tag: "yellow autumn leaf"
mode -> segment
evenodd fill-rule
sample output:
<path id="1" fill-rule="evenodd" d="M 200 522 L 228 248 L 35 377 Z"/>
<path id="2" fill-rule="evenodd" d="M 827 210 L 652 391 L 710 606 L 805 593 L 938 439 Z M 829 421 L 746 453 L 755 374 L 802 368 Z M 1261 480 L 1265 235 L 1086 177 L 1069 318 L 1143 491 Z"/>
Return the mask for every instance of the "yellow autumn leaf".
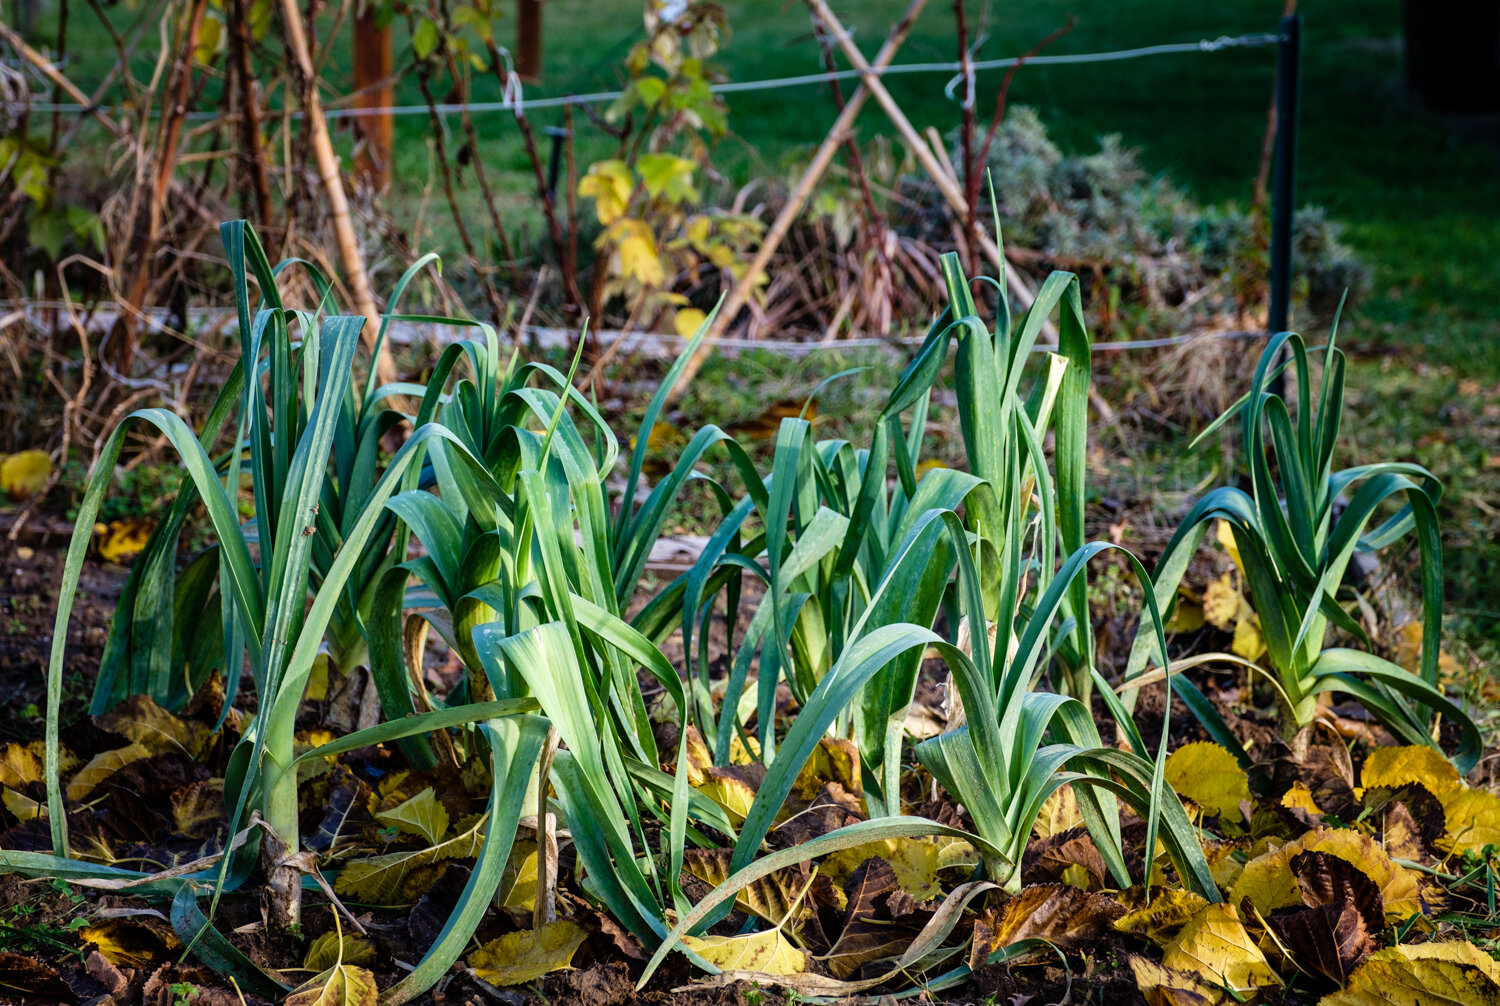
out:
<path id="1" fill-rule="evenodd" d="M 438 845 L 448 830 L 450 820 L 449 813 L 438 799 L 432 787 L 427 787 L 414 796 L 392 808 L 374 813 L 377 821 L 402 833 L 424 838 L 432 845 Z"/>
<path id="2" fill-rule="evenodd" d="M 1241 801 L 1250 801 L 1248 777 L 1231 753 L 1221 746 L 1208 740 L 1185 744 L 1169 755 L 1164 768 L 1166 780 L 1178 794 L 1194 803 L 1213 816 L 1239 818 Z"/>
<path id="3" fill-rule="evenodd" d="M 1396 946 L 1376 952 L 1354 971 L 1346 988 L 1322 997 L 1318 1006 L 1500 1006 L 1500 966 L 1488 955 L 1469 942 Z"/>
<path id="4" fill-rule="evenodd" d="M 335 892 L 370 904 L 395 905 L 415 901 L 413 886 L 409 881 L 423 869 L 450 859 L 476 857 L 484 843 L 483 826 L 486 818 L 481 817 L 466 826 L 464 821 L 460 821 L 461 832 L 441 844 L 420 850 L 402 851 L 349 862 L 341 870 L 335 883 Z"/>
<path id="5" fill-rule="evenodd" d="M 696 789 L 724 809 L 731 824 L 737 827 L 742 824 L 754 801 L 756 793 L 745 781 L 732 773 L 721 769 L 711 767 L 705 772 L 706 778 Z"/>
<path id="6" fill-rule="evenodd" d="M 127 765 L 137 760 L 148 757 L 153 753 L 137 741 L 125 747 L 103 752 L 95 756 L 77 772 L 67 786 L 66 794 L 69 799 L 79 801 L 85 799 L 96 786 Z"/>
<path id="7" fill-rule="evenodd" d="M 696 308 L 688 307 L 677 310 L 674 316 L 674 329 L 677 335 L 685 339 L 690 338 L 695 335 L 705 322 L 707 318 L 706 313 Z"/>
<path id="8" fill-rule="evenodd" d="M 837 892 L 841 893 L 844 882 L 869 858 L 885 859 L 893 868 L 899 885 L 918 902 L 924 902 L 940 896 L 944 892 L 938 876 L 941 871 L 952 869 L 971 869 L 980 862 L 977 850 L 965 841 L 948 838 L 929 839 L 894 838 L 871 842 L 832 853 L 821 863 L 820 872 L 832 881 Z"/>
<path id="9" fill-rule="evenodd" d="M 48 813 L 46 805 L 6 786 L 0 794 L 0 799 L 6 810 L 20 822 L 25 822 L 48 818 Z"/>
<path id="10" fill-rule="evenodd" d="M 373 974 L 364 968 L 343 964 L 329 969 L 301 986 L 285 1000 L 284 1006 L 377 1006 L 378 988 Z"/>
<path id="11" fill-rule="evenodd" d="M 578 195 L 594 199 L 597 217 L 601 225 L 608 226 L 623 215 L 635 186 L 628 166 L 622 160 L 610 159 L 593 163 L 578 184 Z"/>
<path id="12" fill-rule="evenodd" d="M 100 557 L 109 562 L 122 564 L 140 553 L 146 546 L 155 525 L 154 520 L 144 517 L 133 517 L 102 524 L 95 524 L 95 532 L 99 539 L 97 547 Z"/>
<path id="13" fill-rule="evenodd" d="M 524 984 L 535 980 L 548 973 L 570 967 L 573 956 L 587 935 L 587 931 L 572 921 L 561 920 L 543 925 L 539 930 L 526 930 L 508 934 L 486 944 L 467 958 L 476 976 L 492 985 L 505 986 Z"/>
<path id="14" fill-rule="evenodd" d="M 0 491 L 14 500 L 20 500 L 43 491 L 51 475 L 52 467 L 48 454 L 39 450 L 28 450 L 6 456 L 0 456 Z"/>
<path id="15" fill-rule="evenodd" d="M 102 956 L 114 965 L 142 969 L 167 958 L 175 951 L 181 951 L 181 942 L 167 923 L 149 917 L 123 917 L 103 919 L 80 930 L 78 936 L 81 942 L 93 945 Z"/>
<path id="16" fill-rule="evenodd" d="M 38 741 L 28 745 L 13 743 L 7 744 L 0 754 L 0 785 L 19 788 L 31 783 L 40 781 L 44 778 L 41 751 L 42 742 Z"/>
<path id="17" fill-rule="evenodd" d="M 1444 849 L 1460 854 L 1470 851 L 1480 851 L 1487 845 L 1500 845 L 1500 795 L 1484 790 L 1463 790 L 1450 794 L 1442 801 L 1447 828 L 1445 836 L 1437 840 L 1437 844 Z"/>
<path id="18" fill-rule="evenodd" d="M 1414 783 L 1421 785 L 1441 802 L 1447 795 L 1463 788 L 1463 782 L 1453 764 L 1438 751 L 1427 745 L 1413 745 L 1394 747 L 1380 747 L 1372 750 L 1361 771 L 1361 785 L 1365 788 L 1383 787 L 1398 788 Z"/>
<path id="19" fill-rule="evenodd" d="M 1321 817 L 1324 813 L 1321 808 L 1317 805 L 1309 788 L 1299 780 L 1294 782 L 1281 798 L 1280 805 L 1285 808 L 1301 810 L 1315 817 Z"/>
<path id="20" fill-rule="evenodd" d="M 1215 535 L 1216 539 L 1229 555 L 1237 569 L 1243 574 L 1244 569 L 1240 553 L 1231 526 L 1227 521 L 1221 519 L 1216 522 Z"/>
<path id="21" fill-rule="evenodd" d="M 134 695 L 94 719 L 95 724 L 102 729 L 138 743 L 153 753 L 177 751 L 194 758 L 201 751 L 209 736 L 209 729 L 205 725 L 182 720 L 159 706 L 147 695 Z"/>
<path id="22" fill-rule="evenodd" d="M 1232 904 L 1208 904 L 1186 923 L 1180 933 L 1164 950 L 1162 967 L 1196 975 L 1209 984 L 1230 988 L 1241 995 L 1257 989 L 1280 985 L 1281 981 L 1241 922 L 1237 909 Z"/>
<path id="23" fill-rule="evenodd" d="M 1244 870 L 1231 890 L 1229 901 L 1239 905 L 1246 897 L 1263 916 L 1277 909 L 1303 904 L 1300 888 L 1290 866 L 1292 858 L 1304 851 L 1322 852 L 1344 859 L 1370 878 L 1380 890 L 1383 898 L 1387 922 L 1399 922 L 1420 911 L 1421 904 L 1417 873 L 1395 863 L 1372 837 L 1355 830 L 1320 827 L 1308 832 L 1300 838 L 1268 851 L 1246 863 Z"/>
<path id="24" fill-rule="evenodd" d="M 510 868 L 514 870 L 514 877 L 502 902 L 502 906 L 528 912 L 535 909 L 538 875 L 538 866 L 537 843 L 530 841 L 516 841 L 512 848 Z"/>
<path id="25" fill-rule="evenodd" d="M 1243 617 L 1236 623 L 1231 644 L 1231 651 L 1238 656 L 1253 662 L 1258 660 L 1268 651 L 1257 618 L 1252 612 Z"/>
<path id="26" fill-rule="evenodd" d="M 1161 946 L 1171 942 L 1184 926 L 1210 903 L 1202 896 L 1182 888 L 1154 890 L 1150 902 L 1136 907 L 1127 904 L 1128 912 L 1112 923 L 1116 930 L 1148 940 Z"/>
<path id="27" fill-rule="evenodd" d="M 1032 833 L 1039 839 L 1044 839 L 1082 824 L 1082 817 L 1071 784 L 1064 784 L 1052 792 L 1044 801 L 1037 820 L 1032 827 Z"/>
<path id="28" fill-rule="evenodd" d="M 660 286 L 665 280 L 666 271 L 658 252 L 654 237 L 644 225 L 623 228 L 616 250 L 618 256 L 621 275 L 648 287 Z"/>
<path id="29" fill-rule="evenodd" d="M 1148 1006 L 1217 1006 L 1227 997 L 1223 989 L 1204 981 L 1196 974 L 1170 969 L 1143 957 L 1133 955 L 1128 959 L 1139 989 Z"/>
<path id="30" fill-rule="evenodd" d="M 802 974 L 807 968 L 806 953 L 790 942 L 778 927 L 755 933 L 733 936 L 683 937 L 682 944 L 725 972 L 750 972 L 774 975 Z"/>
<path id="31" fill-rule="evenodd" d="M 304 969 L 316 972 L 323 972 L 339 964 L 362 966 L 375 963 L 375 949 L 368 940 L 351 934 L 341 934 L 337 931 L 329 931 L 316 938 L 310 943 L 303 960 Z"/>
<path id="32" fill-rule="evenodd" d="M 1202 606 L 1204 620 L 1220 630 L 1229 630 L 1239 621 L 1242 607 L 1245 602 L 1234 580 L 1234 573 L 1226 571 L 1221 577 L 1209 583 L 1205 591 Z"/>
<path id="33" fill-rule="evenodd" d="M 1187 633 L 1199 631 L 1206 622 L 1203 604 L 1180 594 L 1171 616 L 1163 627 L 1167 633 Z"/>

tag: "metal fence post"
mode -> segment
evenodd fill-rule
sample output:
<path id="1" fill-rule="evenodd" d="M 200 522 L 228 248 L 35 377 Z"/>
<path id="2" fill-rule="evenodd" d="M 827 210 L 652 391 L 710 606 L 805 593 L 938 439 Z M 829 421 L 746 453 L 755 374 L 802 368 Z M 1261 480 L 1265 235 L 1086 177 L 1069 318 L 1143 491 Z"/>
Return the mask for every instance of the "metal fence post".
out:
<path id="1" fill-rule="evenodd" d="M 1281 18 L 1278 52 L 1276 95 L 1276 121 L 1268 325 L 1268 338 L 1288 329 L 1292 274 L 1293 219 L 1301 93 L 1302 23 L 1301 14 Z M 1284 378 L 1278 373 L 1273 379 L 1270 390 L 1277 395 L 1283 394 Z"/>

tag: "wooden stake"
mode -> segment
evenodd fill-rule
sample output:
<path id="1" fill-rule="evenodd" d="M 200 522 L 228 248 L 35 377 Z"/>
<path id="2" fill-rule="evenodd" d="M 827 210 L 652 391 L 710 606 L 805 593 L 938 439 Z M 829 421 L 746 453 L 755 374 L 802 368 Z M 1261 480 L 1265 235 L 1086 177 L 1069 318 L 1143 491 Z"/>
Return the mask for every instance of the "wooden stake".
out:
<path id="1" fill-rule="evenodd" d="M 303 79 L 305 117 L 320 176 L 329 204 L 329 212 L 356 311 L 368 320 L 362 335 L 367 346 L 373 348 L 380 324 L 368 277 L 355 232 L 338 160 L 323 112 L 314 69 L 301 13 L 295 0 L 282 0 L 286 47 Z M 385 384 L 395 379 L 394 364 L 387 344 L 382 344 L 376 366 L 379 380 Z"/>
<path id="2" fill-rule="evenodd" d="M 542 69 L 542 40 L 543 0 L 518 0 L 516 72 L 525 82 L 536 82 L 540 80 Z"/>
<path id="3" fill-rule="evenodd" d="M 377 192 L 383 191 L 390 182 L 393 145 L 393 117 L 389 110 L 394 104 L 392 32 L 389 23 L 382 29 L 376 22 L 376 4 L 364 4 L 353 25 L 353 67 L 357 109 L 384 109 L 381 113 L 356 116 L 355 123 L 362 145 L 356 160 L 356 171 Z"/>
<path id="4" fill-rule="evenodd" d="M 945 169 L 883 85 L 876 70 L 865 58 L 824 0 L 807 0 L 815 15 L 824 22 L 852 65 L 863 72 L 862 83 L 880 104 L 905 144 L 937 186 L 946 201 L 960 220 L 967 219 L 969 208 L 958 179 Z M 1028 309 L 1036 296 L 1028 284 L 1007 264 L 999 247 L 992 236 L 980 229 L 978 236 L 980 246 L 987 258 L 1005 275 L 1007 285 L 1021 312 Z"/>
<path id="5" fill-rule="evenodd" d="M 688 386 L 712 350 L 712 339 L 720 337 L 749 299 L 759 279 L 839 147 L 871 92 L 862 83 L 850 97 L 763 239 L 750 265 L 724 300 L 705 341 L 697 351 L 669 396 L 669 401 L 675 400 Z M 888 66 L 905 40 L 927 0 L 912 0 L 905 13 L 892 28 L 874 63 L 879 69 Z M 842 33 L 843 29 L 825 21 L 831 31 Z"/>

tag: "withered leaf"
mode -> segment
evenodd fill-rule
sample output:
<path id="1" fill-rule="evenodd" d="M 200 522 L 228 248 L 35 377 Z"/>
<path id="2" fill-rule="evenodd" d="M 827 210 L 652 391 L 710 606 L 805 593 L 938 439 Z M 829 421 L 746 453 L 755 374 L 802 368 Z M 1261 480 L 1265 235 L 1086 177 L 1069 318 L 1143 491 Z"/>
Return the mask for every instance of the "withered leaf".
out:
<path id="1" fill-rule="evenodd" d="M 1500 1006 L 1500 966 L 1488 955 L 1469 943 L 1428 943 L 1419 945 L 1401 945 L 1375 952 L 1356 971 L 1345 989 L 1331 993 L 1321 1000 L 1319 1006 L 1453 1006 Z"/>
<path id="2" fill-rule="evenodd" d="M 789 932 L 799 936 L 810 923 L 817 924 L 815 906 L 809 895 L 812 876 L 806 863 L 772 872 L 741 889 L 736 895 L 736 907 L 776 926 L 785 925 Z M 728 879 L 732 848 L 690 849 L 685 853 L 684 866 L 689 873 L 713 887 L 718 887 Z"/>
<path id="3" fill-rule="evenodd" d="M 1030 843 L 1023 856 L 1022 865 L 1023 883 L 1040 884 L 1062 882 L 1089 889 L 1105 886 L 1107 869 L 1101 854 L 1085 827 L 1075 827 Z"/>
<path id="4" fill-rule="evenodd" d="M 843 892 L 846 902 L 844 925 L 839 937 L 823 960 L 835 975 L 842 978 L 851 975 L 865 963 L 900 954 L 916 935 L 917 929 L 893 923 L 886 908 L 886 900 L 901 889 L 893 865 L 883 858 L 871 857 L 863 862 L 846 881 Z"/>
<path id="5" fill-rule="evenodd" d="M 112 964 L 141 970 L 153 963 L 168 959 L 172 952 L 180 950 L 181 944 L 176 934 L 167 923 L 149 916 L 105 918 L 81 930 L 78 935 L 82 942 L 94 945 L 102 956 Z"/>
<path id="6" fill-rule="evenodd" d="M 209 735 L 209 729 L 202 724 L 183 720 L 157 705 L 148 695 L 134 695 L 93 720 L 99 728 L 140 744 L 153 753 L 177 750 L 193 758 L 201 751 Z"/>
<path id="7" fill-rule="evenodd" d="M 77 1001 L 77 996 L 54 967 L 32 956 L 8 952 L 0 952 L 0 993 L 36 998 L 43 1001 L 72 1003 Z"/>
<path id="8" fill-rule="evenodd" d="M 1062 884 L 1044 884 L 1027 887 L 975 922 L 970 964 L 981 966 L 994 951 L 1023 939 L 1040 938 L 1061 947 L 1077 946 L 1096 940 L 1109 931 L 1111 924 L 1123 914 L 1123 908 L 1115 899 Z"/>
<path id="9" fill-rule="evenodd" d="M 1307 973 L 1321 975 L 1342 987 L 1356 966 L 1375 950 L 1375 940 L 1352 900 L 1346 897 L 1340 900 L 1283 914 L 1274 914 L 1265 920 L 1286 949 L 1295 965 Z"/>
<path id="10" fill-rule="evenodd" d="M 1148 940 L 1159 945 L 1165 945 L 1173 939 L 1187 922 L 1208 905 L 1207 899 L 1193 892 L 1180 888 L 1152 889 L 1150 901 L 1146 901 L 1145 892 L 1137 887 L 1122 893 L 1120 900 L 1127 911 L 1112 924 L 1116 930 Z"/>
<path id="11" fill-rule="evenodd" d="M 341 763 L 333 769 L 329 794 L 326 801 L 324 816 L 314 833 L 306 838 L 305 844 L 316 852 L 328 852 L 345 832 L 350 816 L 363 811 L 370 797 L 369 786 L 346 766 Z"/>
<path id="12" fill-rule="evenodd" d="M 1140 991 L 1148 1006 L 1218 1006 L 1227 996 L 1222 989 L 1206 982 L 1196 974 L 1172 969 L 1143 957 L 1133 955 L 1128 959 Z"/>
<path id="13" fill-rule="evenodd" d="M 133 762 L 150 756 L 151 751 L 140 743 L 134 742 L 125 747 L 103 752 L 95 756 L 77 772 L 67 786 L 66 795 L 71 800 L 84 800 L 100 784 L 116 772 Z"/>
<path id="14" fill-rule="evenodd" d="M 223 799 L 223 779 L 201 780 L 173 793 L 171 798 L 174 827 L 179 834 L 192 838 L 207 839 L 227 817 Z"/>
<path id="15" fill-rule="evenodd" d="M 478 977 L 492 985 L 501 986 L 524 984 L 551 972 L 569 967 L 573 956 L 587 935 L 587 931 L 572 921 L 561 920 L 544 925 L 539 929 L 510 933 L 486 944 L 469 955 L 469 963 Z"/>
<path id="16" fill-rule="evenodd" d="M 1385 914 L 1383 896 L 1373 880 L 1346 860 L 1325 852 L 1309 851 L 1294 855 L 1289 864 L 1301 890 L 1303 902 L 1310 907 L 1334 905 L 1347 901 L 1353 906 L 1370 934 L 1379 933 L 1384 926 Z"/>
<path id="17" fill-rule="evenodd" d="M 378 990 L 374 975 L 364 968 L 344 964 L 333 967 L 312 979 L 293 992 L 285 1001 L 285 1006 L 376 1006 Z"/>

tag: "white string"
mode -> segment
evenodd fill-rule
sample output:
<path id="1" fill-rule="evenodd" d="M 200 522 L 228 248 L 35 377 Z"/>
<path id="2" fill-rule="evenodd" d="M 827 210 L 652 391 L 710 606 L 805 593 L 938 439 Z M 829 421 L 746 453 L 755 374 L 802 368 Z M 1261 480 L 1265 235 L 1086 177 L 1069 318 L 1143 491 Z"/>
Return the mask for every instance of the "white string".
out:
<path id="1" fill-rule="evenodd" d="M 1274 32 L 1203 39 L 1196 42 L 1168 43 L 1106 52 L 1003 58 L 971 62 L 971 72 L 1009 68 L 1023 63 L 1028 66 L 1055 66 L 1113 62 L 1167 54 L 1218 52 L 1233 48 L 1251 48 L 1277 44 L 1282 37 Z M 710 87 L 718 95 L 806 86 L 873 75 L 884 76 L 931 73 L 964 74 L 965 66 L 957 62 L 895 64 L 884 68 L 852 69 L 759 80 L 718 83 Z M 445 104 L 324 109 L 326 119 L 336 119 L 391 115 L 478 113 L 508 111 L 524 114 L 521 80 L 509 69 L 501 101 Z M 623 97 L 622 90 L 530 99 L 530 109 L 609 103 Z M 32 111 L 83 114 L 98 110 L 112 115 L 120 111 L 119 106 L 86 106 L 81 104 L 37 102 L 31 105 Z M 205 121 L 219 117 L 217 112 L 195 111 L 187 113 L 187 119 Z M 11 102 L 6 105 L 20 111 L 25 104 Z M 299 119 L 305 113 L 295 110 L 290 117 Z"/>

